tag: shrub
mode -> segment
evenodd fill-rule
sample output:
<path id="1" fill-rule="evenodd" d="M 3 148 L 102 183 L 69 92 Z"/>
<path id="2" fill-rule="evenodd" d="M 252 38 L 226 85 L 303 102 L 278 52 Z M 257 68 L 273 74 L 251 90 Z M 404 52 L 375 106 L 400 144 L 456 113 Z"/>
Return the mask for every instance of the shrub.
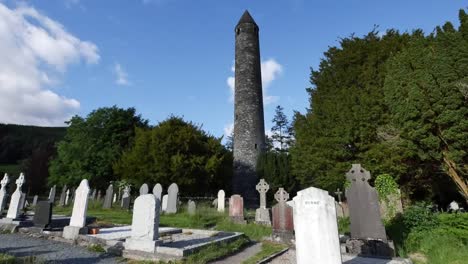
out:
<path id="1" fill-rule="evenodd" d="M 404 227 L 406 231 L 419 230 L 428 230 L 434 228 L 438 225 L 438 219 L 436 214 L 431 211 L 427 203 L 421 202 L 423 203 L 418 203 L 406 209 L 403 215 L 403 221 Z"/>

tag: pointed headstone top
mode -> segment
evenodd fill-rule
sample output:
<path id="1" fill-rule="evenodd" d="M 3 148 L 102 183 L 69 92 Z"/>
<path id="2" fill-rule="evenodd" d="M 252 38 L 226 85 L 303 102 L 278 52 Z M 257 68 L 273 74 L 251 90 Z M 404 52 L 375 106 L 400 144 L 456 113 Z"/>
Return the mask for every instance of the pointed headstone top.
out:
<path id="1" fill-rule="evenodd" d="M 24 173 L 21 173 L 19 177 L 16 181 L 17 189 L 21 190 L 21 186 L 25 183 L 25 178 Z"/>
<path id="2" fill-rule="evenodd" d="M 2 188 L 6 186 L 9 182 L 9 178 L 7 173 L 5 173 L 3 178 L 0 183 L 1 183 L 1 186 Z"/>
<path id="3" fill-rule="evenodd" d="M 253 24 L 258 27 L 256 23 L 250 14 L 246 9 L 245 11 L 241 17 L 236 27 L 240 25 L 241 24 Z"/>

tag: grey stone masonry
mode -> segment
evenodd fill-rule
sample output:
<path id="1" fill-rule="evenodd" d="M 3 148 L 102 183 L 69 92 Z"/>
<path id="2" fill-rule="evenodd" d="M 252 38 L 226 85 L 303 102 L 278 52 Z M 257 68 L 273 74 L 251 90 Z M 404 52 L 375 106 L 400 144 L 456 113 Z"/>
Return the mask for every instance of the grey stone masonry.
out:
<path id="1" fill-rule="evenodd" d="M 245 199 L 246 204 L 251 206 L 256 204 L 258 200 L 255 188 L 258 178 L 256 172 L 256 165 L 259 154 L 264 150 L 265 144 L 264 114 L 261 75 L 259 36 L 259 28 L 249 13 L 246 10 L 235 28 L 235 60 L 234 131 L 234 144 L 233 148 L 234 156 L 234 172 L 232 182 L 232 192 L 239 194 Z"/>

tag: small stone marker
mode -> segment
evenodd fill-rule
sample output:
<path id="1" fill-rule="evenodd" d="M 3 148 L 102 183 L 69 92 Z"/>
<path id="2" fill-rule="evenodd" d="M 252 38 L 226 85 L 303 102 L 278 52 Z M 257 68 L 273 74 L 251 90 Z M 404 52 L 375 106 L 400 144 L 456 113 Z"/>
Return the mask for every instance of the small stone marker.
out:
<path id="1" fill-rule="evenodd" d="M 449 204 L 448 209 L 449 211 L 454 212 L 458 212 L 456 211 L 460 210 L 459 204 L 455 201 L 453 201 Z"/>
<path id="2" fill-rule="evenodd" d="M 21 192 L 20 204 L 19 205 L 19 210 L 23 210 L 25 206 L 26 202 L 26 194 L 23 192 Z"/>
<path id="3" fill-rule="evenodd" d="M 242 224 L 246 223 L 246 222 L 244 218 L 244 210 L 243 199 L 240 195 L 236 194 L 231 196 L 229 202 L 229 215 L 232 221 L 236 222 L 237 223 L 242 223 Z"/>
<path id="4" fill-rule="evenodd" d="M 20 214 L 20 210 L 21 204 L 20 205 L 22 193 L 21 188 L 22 186 L 25 182 L 25 177 L 23 173 L 21 173 L 19 177 L 16 181 L 16 189 L 11 198 L 9 207 L 6 218 L 13 220 L 13 219 L 17 219 Z"/>
<path id="5" fill-rule="evenodd" d="M 93 189 L 93 190 L 90 197 L 91 200 L 95 200 L 96 198 L 96 189 Z"/>
<path id="6" fill-rule="evenodd" d="M 99 201 L 101 200 L 101 191 L 99 190 L 97 194 L 97 196 L 96 200 Z"/>
<path id="7" fill-rule="evenodd" d="M 163 189 L 161 184 L 157 183 L 154 187 L 153 190 L 153 194 L 161 203 L 162 197 L 162 193 Z"/>
<path id="8" fill-rule="evenodd" d="M 62 207 L 65 205 L 66 196 L 66 192 L 68 189 L 67 190 L 67 185 L 65 184 L 62 188 L 62 189 L 59 201 L 59 206 Z"/>
<path id="9" fill-rule="evenodd" d="M 113 186 L 114 185 L 110 184 L 106 191 L 106 194 L 104 200 L 103 207 L 104 209 L 108 209 L 112 207 L 113 191 Z"/>
<path id="10" fill-rule="evenodd" d="M 0 191 L 0 216 L 1 218 L 2 214 L 4 208 L 6 204 L 6 199 L 7 195 L 6 190 L 6 186 L 9 182 L 9 179 L 8 174 L 5 173 L 3 178 L 0 182 L 1 186 Z"/>
<path id="11" fill-rule="evenodd" d="M 40 201 L 35 208 L 35 214 L 34 212 L 33 222 L 34 226 L 39 228 L 44 229 L 50 225 L 52 216 L 52 203 L 48 201 Z"/>
<path id="12" fill-rule="evenodd" d="M 54 185 L 51 189 L 49 193 L 49 201 L 53 203 L 55 202 L 56 189 L 56 185 Z"/>
<path id="13" fill-rule="evenodd" d="M 168 197 L 167 204 L 166 213 L 177 213 L 178 194 L 179 190 L 177 184 L 173 183 L 169 186 L 168 191 Z"/>
<path id="14" fill-rule="evenodd" d="M 155 253 L 156 248 L 162 241 L 158 240 L 159 236 L 158 232 L 159 224 L 159 202 L 152 193 L 139 196 L 135 201 L 133 212 L 132 222 L 131 237 L 126 239 L 124 246 L 126 250 L 144 251 L 145 252 Z"/>
<path id="15" fill-rule="evenodd" d="M 290 243 L 294 236 L 293 208 L 286 203 L 289 199 L 289 195 L 283 188 L 279 188 L 279 189 L 275 194 L 275 199 L 278 203 L 272 208 L 272 218 L 273 236 L 276 237 L 285 242 Z"/>
<path id="16" fill-rule="evenodd" d="M 267 225 L 271 225 L 271 223 L 269 211 L 266 207 L 266 194 L 269 189 L 269 186 L 267 182 L 263 179 L 261 179 L 259 183 L 256 185 L 256 189 L 260 194 L 260 207 L 256 210 L 256 214 L 255 221 L 258 223 Z"/>
<path id="17" fill-rule="evenodd" d="M 86 215 L 88 203 L 88 199 L 90 190 L 87 179 L 83 179 L 78 187 L 75 192 L 75 199 L 73 207 L 72 215 L 71 217 L 69 226 L 66 226 L 63 231 L 63 236 L 65 239 L 69 239 L 73 240 L 77 238 L 79 234 L 87 234 L 87 228 L 85 228 L 86 220 Z"/>
<path id="18" fill-rule="evenodd" d="M 38 199 L 38 195 L 35 195 L 33 199 L 32 207 L 33 206 L 34 208 L 37 204 Z"/>
<path id="19" fill-rule="evenodd" d="M 121 204 L 121 207 L 125 209 L 129 209 L 130 207 L 130 190 L 131 192 L 130 186 L 125 186 L 123 192 Z"/>
<path id="20" fill-rule="evenodd" d="M 147 184 L 145 183 L 143 184 L 142 184 L 139 190 L 140 194 L 141 195 L 148 194 L 149 190 L 149 188 Z"/>
<path id="21" fill-rule="evenodd" d="M 168 199 L 168 195 L 167 194 L 163 196 L 162 201 L 162 211 L 165 212 L 166 212 L 167 208 Z"/>
<path id="22" fill-rule="evenodd" d="M 215 198 L 212 203 L 212 205 L 214 208 L 218 208 L 218 198 Z"/>
<path id="23" fill-rule="evenodd" d="M 217 211 L 220 212 L 224 212 L 225 210 L 225 194 L 224 190 L 220 190 L 218 191 L 217 200 Z"/>
<path id="24" fill-rule="evenodd" d="M 346 245 L 348 252 L 365 256 L 372 256 L 391 257 L 393 253 L 392 249 L 388 246 L 386 234 L 380 213 L 380 208 L 377 191 L 369 185 L 368 181 L 371 177 L 370 172 L 362 168 L 360 164 L 353 164 L 351 169 L 346 175 L 347 180 L 352 183 L 346 190 L 346 195 L 349 208 L 350 218 L 350 227 L 351 239 L 347 241 Z"/>
<path id="25" fill-rule="evenodd" d="M 297 196 L 293 198 L 295 206 L 294 211 L 294 222 L 296 246 L 296 259 L 298 264 L 308 264 L 312 263 L 329 264 L 342 264 L 340 246 L 335 207 L 335 199 L 326 191 L 312 187 L 297 192 Z"/>
<path id="26" fill-rule="evenodd" d="M 70 190 L 69 188 L 66 192 L 65 201 L 65 205 L 67 206 L 69 204 Z"/>
<path id="27" fill-rule="evenodd" d="M 189 215 L 194 215 L 196 212 L 196 205 L 194 201 L 190 200 L 188 202 L 188 206 L 187 210 Z"/>
<path id="28" fill-rule="evenodd" d="M 335 201 L 336 214 L 338 218 L 340 218 L 344 217 L 344 212 L 343 208 L 340 203 L 339 203 Z"/>
<path id="29" fill-rule="evenodd" d="M 117 195 L 118 194 L 114 193 L 113 198 L 113 203 L 116 203 L 117 199 Z"/>

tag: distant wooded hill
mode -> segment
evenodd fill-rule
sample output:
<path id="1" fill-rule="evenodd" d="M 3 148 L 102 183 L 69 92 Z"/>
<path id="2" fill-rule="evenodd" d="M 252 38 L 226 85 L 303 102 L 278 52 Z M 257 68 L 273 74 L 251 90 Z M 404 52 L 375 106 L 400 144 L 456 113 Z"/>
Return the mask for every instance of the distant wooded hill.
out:
<path id="1" fill-rule="evenodd" d="M 23 190 L 31 195 L 44 191 L 48 174 L 48 166 L 50 158 L 56 153 L 55 143 L 63 138 L 66 132 L 66 127 L 42 127 L 7 124 L 0 124 L 0 169 L 1 177 L 3 177 L 3 173 L 9 173 L 11 182 L 10 188 L 14 187 L 14 181 L 18 176 L 20 172 L 26 173 L 26 183 Z"/>

